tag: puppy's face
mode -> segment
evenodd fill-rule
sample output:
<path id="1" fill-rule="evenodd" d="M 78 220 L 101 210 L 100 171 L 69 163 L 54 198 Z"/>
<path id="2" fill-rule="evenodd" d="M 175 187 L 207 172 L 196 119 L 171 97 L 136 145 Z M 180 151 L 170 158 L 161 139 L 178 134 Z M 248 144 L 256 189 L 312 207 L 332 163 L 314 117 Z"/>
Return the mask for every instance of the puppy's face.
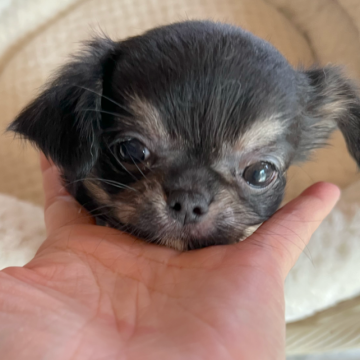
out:
<path id="1" fill-rule="evenodd" d="M 107 39 L 99 39 L 90 44 L 87 51 L 65 67 L 44 92 L 22 112 L 10 128 L 30 139 L 61 168 L 67 188 L 88 210 L 111 226 L 130 232 L 146 240 L 183 250 L 239 241 L 275 212 L 283 197 L 286 171 L 291 164 L 305 159 L 310 150 L 323 145 L 332 130 L 339 126 L 345 136 L 350 152 L 360 162 L 360 105 L 355 89 L 335 68 L 317 69 L 305 72 L 295 71 L 271 45 L 238 28 L 209 22 L 186 22 L 156 29 L 141 36 L 115 43 Z"/>

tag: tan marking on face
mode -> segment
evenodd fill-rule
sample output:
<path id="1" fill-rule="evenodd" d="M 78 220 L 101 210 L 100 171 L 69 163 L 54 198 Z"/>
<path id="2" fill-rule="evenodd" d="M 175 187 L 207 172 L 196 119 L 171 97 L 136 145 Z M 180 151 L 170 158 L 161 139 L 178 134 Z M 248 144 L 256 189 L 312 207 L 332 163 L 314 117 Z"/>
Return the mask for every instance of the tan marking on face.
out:
<path id="1" fill-rule="evenodd" d="M 230 222 L 234 217 L 234 197 L 228 190 L 224 189 L 223 189 L 219 191 L 209 209 L 207 216 L 211 222 L 215 220 L 219 213 L 226 214 L 227 217 Z"/>
<path id="2" fill-rule="evenodd" d="M 256 121 L 246 132 L 242 134 L 240 138 L 235 145 L 235 149 L 239 151 L 250 151 L 265 146 L 274 141 L 281 135 L 284 130 L 284 125 L 279 119 L 280 115 L 274 115 L 262 121 Z"/>
<path id="3" fill-rule="evenodd" d="M 242 241 L 249 237 L 250 236 L 260 227 L 262 223 L 260 223 L 260 224 L 252 226 L 249 227 L 244 230 L 244 234 L 241 238 L 240 241 Z"/>
<path id="4" fill-rule="evenodd" d="M 136 191 L 128 190 L 122 191 L 115 199 L 114 203 L 117 207 L 116 214 L 123 224 L 130 224 L 136 226 L 137 223 L 141 222 L 141 206 L 150 203 L 154 210 L 154 219 L 159 219 L 160 215 L 165 213 L 166 201 L 161 185 L 156 178 L 152 178 L 148 176 L 147 180 L 140 181 L 132 185 L 132 188 Z"/>
<path id="5" fill-rule="evenodd" d="M 129 106 L 135 117 L 141 119 L 141 125 L 146 132 L 152 137 L 160 138 L 160 139 L 164 140 L 169 136 L 163 124 L 159 111 L 151 104 L 147 101 L 141 98 L 136 95 L 130 95 L 129 98 L 130 104 Z"/>
<path id="6" fill-rule="evenodd" d="M 101 187 L 97 182 L 96 180 L 94 180 L 88 179 L 84 181 L 84 185 L 94 197 L 100 204 L 105 205 L 109 204 L 110 200 L 109 196 Z"/>
<path id="7" fill-rule="evenodd" d="M 174 249 L 178 251 L 185 251 L 187 248 L 187 243 L 183 240 L 180 238 L 166 237 L 162 239 L 162 241 L 161 245 Z"/>
<path id="8" fill-rule="evenodd" d="M 137 210 L 135 206 L 131 204 L 124 202 L 119 202 L 115 204 L 118 206 L 118 211 L 117 209 L 116 214 L 118 218 L 123 224 L 128 225 L 126 224 L 131 224 L 133 219 L 135 218 L 137 214 Z"/>
<path id="9" fill-rule="evenodd" d="M 233 228 L 234 232 L 235 232 L 241 228 L 241 231 L 245 231 L 247 234 L 247 228 L 240 224 L 239 218 L 236 214 L 242 213 L 246 214 L 248 212 L 248 208 L 241 202 L 236 200 L 236 195 L 227 189 L 222 189 L 218 194 L 213 205 L 210 209 L 215 215 L 219 215 L 219 213 L 226 216 L 225 225 Z M 244 237 L 237 239 L 233 238 L 233 242 L 241 241 Z"/>

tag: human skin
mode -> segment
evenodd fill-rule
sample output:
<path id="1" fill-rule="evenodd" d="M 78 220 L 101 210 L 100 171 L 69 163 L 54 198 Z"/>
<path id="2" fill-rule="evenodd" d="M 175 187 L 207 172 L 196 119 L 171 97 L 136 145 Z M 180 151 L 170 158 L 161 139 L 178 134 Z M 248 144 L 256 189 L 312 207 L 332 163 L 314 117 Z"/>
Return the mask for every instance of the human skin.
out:
<path id="1" fill-rule="evenodd" d="M 284 279 L 315 230 L 338 200 L 340 192 L 336 186 L 326 183 L 315 184 L 276 213 L 245 241 L 233 245 L 217 246 L 181 253 L 174 250 L 146 243 L 113 229 L 96 226 L 93 219 L 61 186 L 57 169 L 42 156 L 41 163 L 44 181 L 47 238 L 32 261 L 23 267 L 10 267 L 0 272 L 0 356 L 2 360 L 105 360 L 126 359 L 157 360 L 204 359 L 208 360 L 263 359 L 285 359 Z"/>

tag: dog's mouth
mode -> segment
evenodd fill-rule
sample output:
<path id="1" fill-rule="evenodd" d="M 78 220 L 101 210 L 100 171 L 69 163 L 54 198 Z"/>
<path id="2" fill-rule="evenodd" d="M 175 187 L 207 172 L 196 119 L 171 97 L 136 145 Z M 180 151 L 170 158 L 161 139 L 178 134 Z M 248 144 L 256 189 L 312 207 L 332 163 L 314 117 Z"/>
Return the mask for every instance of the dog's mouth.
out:
<path id="1" fill-rule="evenodd" d="M 169 217 L 168 222 L 160 224 L 155 221 L 151 224 L 137 223 L 139 224 L 125 224 L 114 218 L 108 218 L 104 221 L 107 225 L 116 229 L 130 234 L 147 242 L 165 246 L 180 251 L 185 251 L 199 249 L 211 246 L 220 245 L 227 245 L 236 243 L 245 239 L 251 235 L 261 224 L 250 225 L 241 227 L 236 227 L 228 221 L 220 222 L 209 216 L 201 221 L 196 223 L 185 224 L 185 225 L 176 222 Z"/>

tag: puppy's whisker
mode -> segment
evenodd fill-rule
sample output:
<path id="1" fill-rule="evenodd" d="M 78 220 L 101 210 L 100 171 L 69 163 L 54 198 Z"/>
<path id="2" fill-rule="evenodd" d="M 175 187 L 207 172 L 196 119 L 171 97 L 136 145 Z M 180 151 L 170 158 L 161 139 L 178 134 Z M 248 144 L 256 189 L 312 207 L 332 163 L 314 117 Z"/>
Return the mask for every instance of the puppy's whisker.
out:
<path id="1" fill-rule="evenodd" d="M 133 157 L 129 154 L 130 157 L 133 163 L 144 178 L 147 180 L 147 177 L 145 175 L 138 166 L 136 162 Z"/>
<path id="2" fill-rule="evenodd" d="M 103 182 L 112 186 L 117 187 L 121 189 L 127 189 L 137 192 L 139 191 L 132 187 L 118 182 L 113 180 L 104 179 L 100 178 L 95 178 L 92 180 L 97 180 Z"/>
<path id="3" fill-rule="evenodd" d="M 153 170 L 150 168 L 152 167 L 150 167 L 145 163 L 147 162 L 141 161 L 141 164 L 149 171 L 153 173 Z"/>
<path id="4" fill-rule="evenodd" d="M 97 216 L 98 214 L 96 212 L 102 209 L 108 209 L 110 211 L 112 209 L 117 208 L 116 206 L 112 205 L 103 205 L 89 211 L 87 212 L 92 215 L 93 215 L 95 212 Z"/>
<path id="5" fill-rule="evenodd" d="M 84 178 L 73 181 L 68 183 L 68 185 L 70 185 L 78 182 L 87 181 L 100 181 L 119 188 L 123 189 L 127 189 L 138 192 L 139 191 L 132 187 L 118 182 L 113 180 L 108 179 L 96 178 L 97 177 L 92 178 L 88 177 L 89 178 Z"/>
<path id="6" fill-rule="evenodd" d="M 117 162 L 135 181 L 138 181 L 138 179 L 127 169 L 126 168 L 122 163 L 111 149 L 109 146 L 109 150 L 114 157 Z"/>
<path id="7" fill-rule="evenodd" d="M 109 212 L 101 212 L 103 213 L 99 213 L 94 215 L 92 214 L 84 215 L 84 218 L 99 218 L 104 219 L 108 217 L 109 216 Z"/>

